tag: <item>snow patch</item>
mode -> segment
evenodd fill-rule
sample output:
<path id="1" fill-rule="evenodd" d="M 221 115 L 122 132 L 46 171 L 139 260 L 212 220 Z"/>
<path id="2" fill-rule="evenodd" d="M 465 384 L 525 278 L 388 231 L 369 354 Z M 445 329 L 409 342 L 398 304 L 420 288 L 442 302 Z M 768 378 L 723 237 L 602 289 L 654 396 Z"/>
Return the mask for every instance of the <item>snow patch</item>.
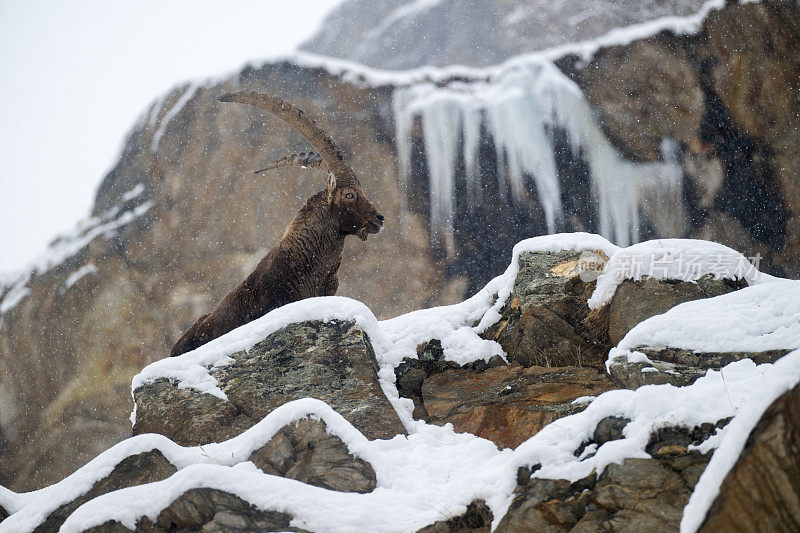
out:
<path id="1" fill-rule="evenodd" d="M 122 201 L 126 202 L 135 198 L 139 197 L 144 191 L 144 185 L 140 183 L 128 191 L 123 194 Z"/>
<path id="2" fill-rule="evenodd" d="M 61 293 L 65 292 L 86 275 L 99 272 L 94 263 L 89 263 L 73 273 L 69 276 L 65 282 L 62 287 Z"/>
<path id="3" fill-rule="evenodd" d="M 29 278 L 25 277 L 11 286 L 11 287 L 0 302 L 0 315 L 5 314 L 14 309 L 18 303 L 19 303 L 30 293 L 30 289 L 25 286 Z"/>
<path id="4" fill-rule="evenodd" d="M 186 105 L 200 88 L 204 85 L 204 81 L 193 81 L 187 85 L 183 93 L 177 101 L 165 114 L 161 119 L 158 129 L 154 132 L 151 147 L 151 152 L 156 153 L 158 149 L 159 143 L 169 123 Z"/>

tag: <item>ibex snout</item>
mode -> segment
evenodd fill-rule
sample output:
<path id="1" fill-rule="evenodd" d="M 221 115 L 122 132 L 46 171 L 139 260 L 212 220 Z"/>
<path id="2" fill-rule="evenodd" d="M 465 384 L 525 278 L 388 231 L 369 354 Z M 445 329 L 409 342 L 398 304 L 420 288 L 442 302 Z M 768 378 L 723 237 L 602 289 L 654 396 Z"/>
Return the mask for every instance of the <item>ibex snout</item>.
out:
<path id="1" fill-rule="evenodd" d="M 385 217 L 376 211 L 374 211 L 371 219 L 370 217 L 357 233 L 357 235 L 362 241 L 366 241 L 368 234 L 376 234 L 381 231 Z"/>

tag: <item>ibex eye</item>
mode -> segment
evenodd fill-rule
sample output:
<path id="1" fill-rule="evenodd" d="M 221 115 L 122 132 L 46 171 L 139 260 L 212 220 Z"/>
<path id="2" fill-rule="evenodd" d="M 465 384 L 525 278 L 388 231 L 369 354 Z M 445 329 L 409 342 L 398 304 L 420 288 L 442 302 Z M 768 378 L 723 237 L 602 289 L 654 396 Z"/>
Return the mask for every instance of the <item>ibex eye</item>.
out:
<path id="1" fill-rule="evenodd" d="M 345 196 L 345 198 L 350 200 L 354 199 L 355 195 L 352 193 L 346 193 Z"/>

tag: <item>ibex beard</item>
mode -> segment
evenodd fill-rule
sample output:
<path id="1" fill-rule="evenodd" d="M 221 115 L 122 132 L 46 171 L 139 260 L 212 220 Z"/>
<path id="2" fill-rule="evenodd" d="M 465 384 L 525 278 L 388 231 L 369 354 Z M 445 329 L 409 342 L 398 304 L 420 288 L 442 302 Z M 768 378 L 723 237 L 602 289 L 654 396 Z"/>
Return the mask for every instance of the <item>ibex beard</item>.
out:
<path id="1" fill-rule="evenodd" d="M 284 157 L 255 172 L 288 166 L 313 167 L 327 171 L 327 188 L 310 197 L 288 227 L 280 241 L 259 263 L 256 268 L 242 283 L 232 290 L 207 314 L 199 318 L 174 345 L 170 355 L 177 356 L 192 350 L 283 305 L 309 297 L 334 295 L 338 287 L 338 274 L 345 238 L 353 234 L 363 241 L 382 229 L 384 218 L 366 197 L 356 176 L 330 137 L 303 111 L 277 97 L 253 92 L 239 92 L 223 95 L 219 101 L 245 103 L 266 111 L 281 119 L 303 136 L 316 151 Z"/>

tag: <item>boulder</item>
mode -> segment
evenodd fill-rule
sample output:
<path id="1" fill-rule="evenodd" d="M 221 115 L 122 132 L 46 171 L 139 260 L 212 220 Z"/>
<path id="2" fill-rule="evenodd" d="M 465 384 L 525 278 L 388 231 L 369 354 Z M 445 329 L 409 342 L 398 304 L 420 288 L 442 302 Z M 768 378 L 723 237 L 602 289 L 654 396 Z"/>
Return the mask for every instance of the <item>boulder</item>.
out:
<path id="1" fill-rule="evenodd" d="M 741 280 L 715 279 L 710 275 L 705 275 L 695 283 L 676 280 L 660 280 L 647 276 L 639 280 L 625 280 L 617 288 L 608 306 L 607 312 L 608 332 L 611 343 L 615 346 L 635 326 L 648 318 L 665 312 L 677 305 L 688 301 L 717 296 L 745 287 L 747 283 Z"/>
<path id="2" fill-rule="evenodd" d="M 483 500 L 475 500 L 468 505 L 466 511 L 461 515 L 445 520 L 438 521 L 431 525 L 421 529 L 416 533 L 490 533 L 493 516 L 492 512 Z"/>
<path id="3" fill-rule="evenodd" d="M 232 354 L 230 364 L 212 369 L 211 374 L 228 397 L 228 402 L 194 390 L 180 390 L 173 382 L 159 381 L 141 386 L 134 391 L 137 418 L 133 430 L 134 434 L 153 432 L 163 434 L 183 446 L 221 441 L 233 437 L 254 424 L 278 406 L 295 399 L 313 397 L 324 401 L 347 419 L 369 439 L 388 438 L 406 432 L 396 413 L 382 391 L 376 373 L 375 355 L 367 335 L 355 322 L 334 320 L 329 322 L 313 321 L 291 324 L 273 333 L 249 350 Z"/>
<path id="4" fill-rule="evenodd" d="M 167 478 L 176 472 L 177 468 L 168 461 L 158 449 L 127 457 L 118 463 L 109 475 L 96 482 L 89 491 L 70 502 L 59 507 L 48 516 L 33 532 L 38 533 L 57 532 L 63 523 L 75 509 L 87 502 L 105 493 L 133 486 L 159 481 Z"/>
<path id="5" fill-rule="evenodd" d="M 687 447 L 707 438 L 718 427 L 709 423 L 692 430 L 684 428 L 665 428 L 653 434 L 646 450 L 652 457 L 648 459 L 630 458 L 619 464 L 610 464 L 598 477 L 594 474 L 573 483 L 564 480 L 530 478 L 530 470 L 521 469 L 517 488 L 509 510 L 498 525 L 497 532 L 534 532 L 538 533 L 561 532 L 630 531 L 659 533 L 678 529 L 683 509 L 700 475 L 710 459 L 710 454 L 702 454 Z M 594 436 L 610 438 L 621 436 L 622 419 L 607 419 L 606 427 L 601 429 L 599 424 Z"/>
<path id="6" fill-rule="evenodd" d="M 449 369 L 425 379 L 421 389 L 423 405 L 428 415 L 428 421 L 437 424 L 452 423 L 456 432 L 468 432 L 493 441 L 500 448 L 514 448 L 534 435 L 553 420 L 581 411 L 586 406 L 573 403 L 576 398 L 597 395 L 613 388 L 613 384 L 605 374 L 591 368 L 563 367 L 525 367 L 514 365 L 493 367 L 481 372 L 465 369 Z"/>
<path id="7" fill-rule="evenodd" d="M 519 269 L 512 292 L 501 311 L 502 318 L 485 332 L 484 337 L 499 342 L 507 354 L 509 362 L 526 366 L 601 366 L 608 348 L 603 332 L 596 332 L 586 323 L 590 312 L 587 301 L 595 287 L 595 281 L 584 281 L 581 268 L 582 253 L 573 251 L 553 252 L 524 252 L 519 257 Z M 596 256 L 606 259 L 600 251 Z"/>
<path id="8" fill-rule="evenodd" d="M 720 531 L 733 532 L 743 532 L 800 531 L 800 430 L 800 384 L 776 399 L 765 412 L 751 433 L 737 462 L 722 482 L 719 493 L 700 529 L 701 533 Z"/>
<path id="9" fill-rule="evenodd" d="M 644 354 L 649 361 L 631 361 L 624 357 L 617 358 L 611 361 L 608 368 L 609 374 L 614 383 L 621 388 L 634 389 L 644 385 L 655 384 L 671 384 L 677 386 L 687 386 L 706 375 L 708 369 L 718 370 L 732 362 L 748 358 L 753 360 L 756 364 L 773 363 L 788 353 L 791 350 L 770 350 L 762 352 L 720 352 L 708 353 L 664 347 L 639 347 L 634 350 Z"/>
<path id="10" fill-rule="evenodd" d="M 220 490 L 208 488 L 195 488 L 185 492 L 177 498 L 152 521 L 147 517 L 142 517 L 136 524 L 135 532 L 201 531 L 205 533 L 248 533 L 256 531 L 303 531 L 289 525 L 292 517 L 285 513 L 261 510 L 236 496 Z M 118 522 L 111 521 L 86 531 L 92 533 L 115 533 L 132 531 Z"/>
<path id="11" fill-rule="evenodd" d="M 376 475 L 371 465 L 362 459 L 353 456 L 338 436 L 327 433 L 324 421 L 307 418 L 282 428 L 267 444 L 252 452 L 249 460 L 265 473 L 289 478 L 336 491 L 366 493 L 372 491 L 376 485 Z"/>

